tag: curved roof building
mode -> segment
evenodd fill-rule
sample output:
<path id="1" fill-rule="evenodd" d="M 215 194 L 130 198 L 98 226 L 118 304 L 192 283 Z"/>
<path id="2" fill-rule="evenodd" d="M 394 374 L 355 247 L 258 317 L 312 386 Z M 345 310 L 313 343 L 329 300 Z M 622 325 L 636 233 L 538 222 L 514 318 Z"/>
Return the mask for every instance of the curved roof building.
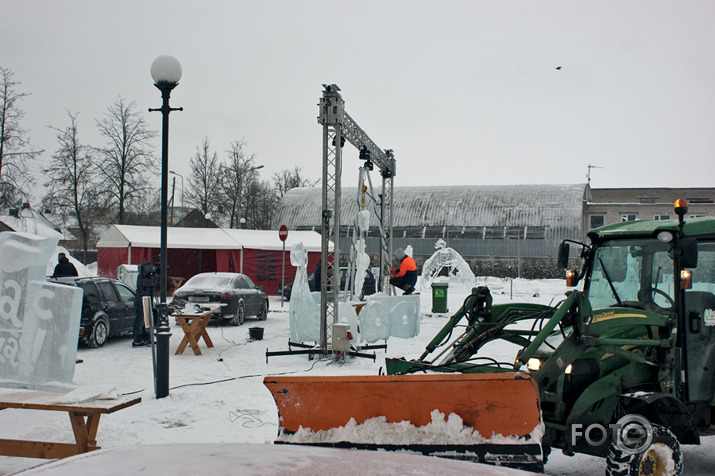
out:
<path id="1" fill-rule="evenodd" d="M 465 256 L 490 256 L 555 257 L 559 242 L 565 238 L 580 239 L 584 236 L 584 209 L 587 193 L 587 184 L 565 185 L 500 185 L 395 187 L 393 193 L 393 247 L 412 245 L 416 255 L 431 255 L 437 238 L 443 238 L 452 247 Z M 275 213 L 273 227 L 285 225 L 290 229 L 320 231 L 322 192 L 321 188 L 297 188 L 289 191 L 281 200 Z M 358 211 L 357 188 L 344 187 L 341 191 L 341 250 L 348 252 L 352 226 Z M 368 237 L 377 237 L 377 218 L 372 215 Z M 368 253 L 377 252 L 377 243 L 368 241 Z"/>

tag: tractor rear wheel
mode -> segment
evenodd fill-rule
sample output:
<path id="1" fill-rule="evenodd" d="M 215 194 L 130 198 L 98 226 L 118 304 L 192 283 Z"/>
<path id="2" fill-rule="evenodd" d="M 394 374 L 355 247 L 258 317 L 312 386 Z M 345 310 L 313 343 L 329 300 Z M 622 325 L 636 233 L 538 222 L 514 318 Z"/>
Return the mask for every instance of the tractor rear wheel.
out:
<path id="1" fill-rule="evenodd" d="M 626 453 L 616 445 L 612 444 L 607 457 L 606 476 L 673 476 L 682 474 L 683 462 L 683 457 L 678 440 L 669 429 L 655 424 L 651 426 L 653 430 L 652 440 L 649 446 L 639 453 L 633 454 Z"/>

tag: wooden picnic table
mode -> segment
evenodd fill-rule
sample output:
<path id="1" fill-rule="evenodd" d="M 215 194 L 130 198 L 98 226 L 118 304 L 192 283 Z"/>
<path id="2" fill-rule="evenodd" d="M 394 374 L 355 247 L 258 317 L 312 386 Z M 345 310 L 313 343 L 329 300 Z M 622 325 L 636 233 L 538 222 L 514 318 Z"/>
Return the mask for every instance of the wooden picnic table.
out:
<path id="1" fill-rule="evenodd" d="M 184 332 L 184 336 L 176 351 L 175 355 L 179 355 L 183 353 L 188 344 L 190 345 L 195 355 L 202 355 L 199 345 L 199 342 L 202 337 L 208 349 L 214 346 L 206 330 L 206 326 L 210 320 L 211 316 L 218 308 L 214 308 L 204 312 L 195 314 L 181 313 L 172 314 Z"/>
<path id="2" fill-rule="evenodd" d="M 0 439 L 0 454 L 6 456 L 53 459 L 66 457 L 99 449 L 97 445 L 96 437 L 101 414 L 108 414 L 141 402 L 141 397 L 129 398 L 94 399 L 78 402 L 73 402 L 64 398 L 66 394 L 60 393 L 29 390 L 0 391 L 0 410 L 11 408 L 21 409 L 55 411 L 64 411 L 68 412 L 76 443 L 67 443 L 6 439 Z"/>
<path id="3" fill-rule="evenodd" d="M 177 289 L 181 287 L 185 280 L 185 278 L 181 277 L 173 277 L 169 276 L 168 278 L 167 276 L 168 282 L 168 294 L 173 295 L 173 294 Z"/>

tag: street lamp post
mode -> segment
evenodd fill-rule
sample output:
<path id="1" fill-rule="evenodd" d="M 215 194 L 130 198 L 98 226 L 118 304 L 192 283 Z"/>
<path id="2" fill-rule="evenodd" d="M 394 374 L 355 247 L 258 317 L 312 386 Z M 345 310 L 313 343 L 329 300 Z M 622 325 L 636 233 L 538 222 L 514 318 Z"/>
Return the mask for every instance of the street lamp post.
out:
<path id="1" fill-rule="evenodd" d="M 184 200 L 184 176 L 172 170 L 169 170 L 169 173 L 180 177 L 181 179 L 181 203 L 182 211 L 183 212 L 185 217 Z M 184 224 L 184 223 L 183 219 L 182 220 L 181 225 L 183 228 Z"/>
<path id="2" fill-rule="evenodd" d="M 169 173 L 175 175 L 179 176 L 181 179 L 182 194 L 181 199 L 181 203 L 182 209 L 184 206 L 184 179 L 183 175 L 176 172 L 172 170 L 169 170 Z"/>
<path id="3" fill-rule="evenodd" d="M 149 109 L 150 112 L 158 111 L 162 113 L 162 157 L 161 180 L 161 223 L 160 246 L 160 302 L 158 307 L 159 323 L 155 330 L 156 342 L 157 363 L 155 373 L 155 395 L 157 399 L 169 396 L 169 342 L 171 334 L 168 323 L 167 296 L 167 212 L 168 190 L 168 148 L 169 114 L 173 111 L 182 111 L 184 108 L 173 108 L 169 106 L 170 93 L 177 86 L 182 74 L 181 64 L 172 56 L 164 55 L 156 58 L 151 66 L 151 73 L 155 86 L 161 91 L 163 103 L 161 108 Z"/>

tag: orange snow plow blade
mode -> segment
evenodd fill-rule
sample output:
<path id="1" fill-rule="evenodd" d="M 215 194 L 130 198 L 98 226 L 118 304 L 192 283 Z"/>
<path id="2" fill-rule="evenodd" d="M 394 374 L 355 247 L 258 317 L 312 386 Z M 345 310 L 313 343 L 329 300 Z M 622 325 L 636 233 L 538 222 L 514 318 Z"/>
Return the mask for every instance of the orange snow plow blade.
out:
<path id="1" fill-rule="evenodd" d="M 426 454 L 472 460 L 535 470 L 543 468 L 541 445 L 543 430 L 537 385 L 529 376 L 519 373 L 462 374 L 431 374 L 391 376 L 339 376 L 265 377 L 264 383 L 272 393 L 278 407 L 280 426 L 277 443 L 379 449 L 408 449 Z"/>

